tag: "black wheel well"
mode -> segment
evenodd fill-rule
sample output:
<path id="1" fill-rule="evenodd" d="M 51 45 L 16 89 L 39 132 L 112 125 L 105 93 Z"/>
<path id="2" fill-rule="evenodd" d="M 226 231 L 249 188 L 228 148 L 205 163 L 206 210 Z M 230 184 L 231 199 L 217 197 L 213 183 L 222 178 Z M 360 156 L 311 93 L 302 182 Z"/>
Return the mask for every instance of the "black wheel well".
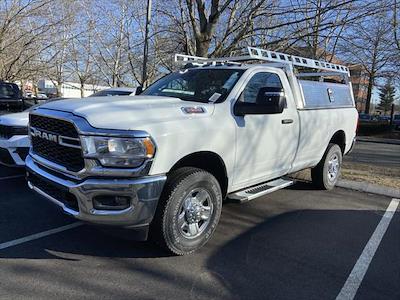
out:
<path id="1" fill-rule="evenodd" d="M 329 143 L 333 143 L 338 145 L 341 149 L 343 155 L 344 154 L 346 145 L 346 140 L 345 133 L 343 130 L 339 130 L 334 134 Z"/>
<path id="2" fill-rule="evenodd" d="M 212 174 L 218 181 L 220 185 L 223 197 L 225 197 L 227 193 L 228 185 L 228 180 L 226 168 L 225 164 L 221 157 L 217 154 L 213 152 L 203 151 L 201 152 L 197 152 L 186 156 L 181 159 L 171 168 L 170 172 L 183 167 L 193 167 L 197 168 L 202 169 Z"/>

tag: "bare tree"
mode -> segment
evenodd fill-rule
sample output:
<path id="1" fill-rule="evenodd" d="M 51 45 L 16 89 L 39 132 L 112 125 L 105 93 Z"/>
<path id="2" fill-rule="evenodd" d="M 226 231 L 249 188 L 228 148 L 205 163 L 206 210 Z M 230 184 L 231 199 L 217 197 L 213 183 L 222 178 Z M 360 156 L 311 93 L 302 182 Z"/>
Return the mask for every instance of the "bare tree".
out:
<path id="1" fill-rule="evenodd" d="M 50 0 L 37 0 L 21 1 L 13 0 L 11 1 L 4 1 L 0 2 L 0 79 L 12 81 L 19 80 L 28 79 L 38 72 L 37 63 L 40 54 L 51 46 L 45 38 L 49 31 L 55 24 L 48 22 L 43 22 L 44 17 L 51 2 Z"/>
<path id="2" fill-rule="evenodd" d="M 372 1 L 368 2 L 356 0 L 321 0 L 305 1 L 301 0 L 285 2 L 276 0 L 214 0 L 210 1 L 200 0 L 193 1 L 189 0 L 170 0 L 171 5 L 159 4 L 159 13 L 165 16 L 167 25 L 165 29 L 170 36 L 174 36 L 179 45 L 178 49 L 183 49 L 184 52 L 201 56 L 227 56 L 240 52 L 248 45 L 273 48 L 283 50 L 295 45 L 302 44 L 312 49 L 315 56 L 318 49 L 325 44 L 335 51 L 339 39 L 349 24 L 353 24 L 365 16 L 376 13 L 376 7 Z"/>
<path id="3" fill-rule="evenodd" d="M 345 42 L 342 46 L 342 51 L 347 60 L 362 66 L 363 70 L 367 73 L 368 77 L 367 97 L 366 102 L 365 113 L 369 114 L 373 88 L 377 79 L 390 73 L 393 61 L 393 40 L 391 35 L 390 18 L 387 11 L 384 10 L 380 12 L 379 17 L 368 18 L 358 24 L 358 26 L 353 27 L 351 31 L 346 34 L 345 38 Z"/>

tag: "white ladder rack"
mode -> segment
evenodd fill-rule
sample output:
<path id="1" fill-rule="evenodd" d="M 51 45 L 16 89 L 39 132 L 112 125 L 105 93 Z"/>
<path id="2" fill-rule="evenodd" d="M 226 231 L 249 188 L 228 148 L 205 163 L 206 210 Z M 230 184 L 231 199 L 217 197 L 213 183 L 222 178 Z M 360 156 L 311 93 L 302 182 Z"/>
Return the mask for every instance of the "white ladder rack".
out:
<path id="1" fill-rule="evenodd" d="M 252 47 L 248 47 L 248 55 L 235 57 L 215 58 L 209 58 L 194 56 L 179 54 L 175 54 L 175 62 L 180 63 L 191 63 L 194 65 L 203 66 L 208 64 L 215 65 L 219 63 L 224 64 L 239 64 L 237 63 L 251 60 L 257 60 L 269 62 L 275 62 L 287 64 L 289 65 L 320 70 L 329 71 L 335 74 L 339 73 L 343 75 L 350 75 L 348 67 L 341 65 L 293 55 Z M 304 72 L 302 76 L 307 76 Z"/>

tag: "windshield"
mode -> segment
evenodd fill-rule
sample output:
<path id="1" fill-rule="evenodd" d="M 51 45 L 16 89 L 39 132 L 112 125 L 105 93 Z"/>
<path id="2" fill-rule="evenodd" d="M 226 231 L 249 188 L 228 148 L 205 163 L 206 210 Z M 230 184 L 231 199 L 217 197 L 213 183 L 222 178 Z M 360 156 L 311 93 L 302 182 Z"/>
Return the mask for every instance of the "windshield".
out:
<path id="1" fill-rule="evenodd" d="M 170 74 L 162 78 L 146 89 L 142 94 L 143 95 L 163 96 L 180 98 L 180 100 L 202 102 L 223 102 L 237 82 L 245 70 L 231 69 L 188 69 L 186 70 Z"/>
<path id="2" fill-rule="evenodd" d="M 19 97 L 19 91 L 18 87 L 14 84 L 8 83 L 0 83 L 0 98 L 7 99 L 18 99 Z"/>
<path id="3" fill-rule="evenodd" d="M 89 96 L 90 97 L 108 96 L 125 96 L 130 95 L 134 92 L 132 91 L 126 91 L 108 90 L 101 90 L 103 91 L 99 91 Z"/>

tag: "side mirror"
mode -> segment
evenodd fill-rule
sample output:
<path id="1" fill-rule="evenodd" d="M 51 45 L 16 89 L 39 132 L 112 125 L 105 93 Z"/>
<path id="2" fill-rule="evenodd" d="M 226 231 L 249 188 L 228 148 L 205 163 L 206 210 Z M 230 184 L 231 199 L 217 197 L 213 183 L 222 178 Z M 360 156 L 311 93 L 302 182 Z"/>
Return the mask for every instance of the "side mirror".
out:
<path id="1" fill-rule="evenodd" d="M 140 95 L 143 91 L 143 90 L 142 86 L 139 86 L 136 88 L 135 95 Z"/>
<path id="2" fill-rule="evenodd" d="M 256 103 L 249 103 L 238 101 L 235 105 L 234 110 L 234 114 L 239 116 L 243 116 L 247 114 L 277 114 L 282 113 L 286 105 L 286 98 L 284 92 L 282 88 L 265 87 L 260 89 L 256 99 Z"/>

